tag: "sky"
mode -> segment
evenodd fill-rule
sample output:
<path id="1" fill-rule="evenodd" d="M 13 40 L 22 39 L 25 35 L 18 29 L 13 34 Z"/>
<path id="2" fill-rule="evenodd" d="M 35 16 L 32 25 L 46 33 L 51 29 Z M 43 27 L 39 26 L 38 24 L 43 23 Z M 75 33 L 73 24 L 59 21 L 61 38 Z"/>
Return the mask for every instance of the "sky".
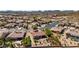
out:
<path id="1" fill-rule="evenodd" d="M 0 9 L 1 11 L 6 10 L 11 10 L 18 11 L 16 10 L 26 11 L 39 10 L 79 10 L 79 9 L 78 5 L 79 7 L 79 1 L 77 0 L 0 0 Z"/>

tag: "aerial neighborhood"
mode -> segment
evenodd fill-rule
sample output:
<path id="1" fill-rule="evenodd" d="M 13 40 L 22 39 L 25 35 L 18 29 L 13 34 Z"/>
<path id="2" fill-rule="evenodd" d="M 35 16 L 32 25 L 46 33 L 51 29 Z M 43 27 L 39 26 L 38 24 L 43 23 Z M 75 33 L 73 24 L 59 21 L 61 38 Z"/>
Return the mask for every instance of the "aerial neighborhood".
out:
<path id="1" fill-rule="evenodd" d="M 28 10 L 28 12 L 24 11 L 15 11 L 17 12 L 11 11 L 2 12 L 4 11 L 1 12 L 0 10 L 0 48 L 34 48 L 49 47 L 79 47 L 79 13 L 78 11 L 74 12 L 76 11 L 72 12 L 74 11 L 33 11 L 29 12 Z"/>

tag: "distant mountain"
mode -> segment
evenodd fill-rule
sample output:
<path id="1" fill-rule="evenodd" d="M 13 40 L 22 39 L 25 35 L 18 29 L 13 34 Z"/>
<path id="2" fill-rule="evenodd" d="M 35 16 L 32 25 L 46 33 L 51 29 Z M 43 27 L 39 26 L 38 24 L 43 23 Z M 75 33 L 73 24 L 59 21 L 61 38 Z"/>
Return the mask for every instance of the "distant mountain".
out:
<path id="1" fill-rule="evenodd" d="M 64 13 L 64 15 L 76 13 L 75 12 L 77 13 L 79 11 L 67 10 L 64 11 L 56 10 L 51 11 L 53 10 L 41 11 L 13 11 L 7 10 L 9 11 L 0 11 L 0 14 L 8 14 L 6 15 L 13 14 L 25 15 L 29 15 L 33 14 L 37 15 L 38 14 L 44 14 L 45 15 L 50 14 L 54 14 L 63 15 Z"/>

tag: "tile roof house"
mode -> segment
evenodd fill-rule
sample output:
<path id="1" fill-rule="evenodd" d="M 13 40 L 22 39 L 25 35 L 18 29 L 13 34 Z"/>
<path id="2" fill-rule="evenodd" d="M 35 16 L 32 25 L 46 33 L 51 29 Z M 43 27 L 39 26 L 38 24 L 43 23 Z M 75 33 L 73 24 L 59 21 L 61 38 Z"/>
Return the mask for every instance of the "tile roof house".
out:
<path id="1" fill-rule="evenodd" d="M 34 39 L 41 39 L 46 38 L 46 34 L 42 31 L 34 31 L 30 33 L 32 34 L 30 35 L 32 35 Z"/>
<path id="2" fill-rule="evenodd" d="M 14 32 L 10 33 L 7 37 L 8 38 L 17 40 L 21 40 L 25 35 L 25 32 Z"/>
<path id="3" fill-rule="evenodd" d="M 39 30 L 41 31 L 33 31 L 27 32 L 27 36 L 30 36 L 32 43 L 32 47 L 41 47 L 48 46 L 50 44 L 47 42 L 47 38 L 46 35 L 43 31 Z"/>
<path id="4" fill-rule="evenodd" d="M 4 38 L 9 34 L 8 29 L 3 28 L 5 29 L 0 29 L 0 38 Z"/>
<path id="5" fill-rule="evenodd" d="M 78 37 L 79 39 L 79 30 L 75 30 L 77 29 L 73 30 L 68 30 L 67 29 L 66 34 L 74 37 Z"/>
<path id="6" fill-rule="evenodd" d="M 60 27 L 53 27 L 51 28 L 52 32 L 61 33 L 63 32 L 64 28 Z"/>
<path id="7" fill-rule="evenodd" d="M 17 25 L 14 23 L 8 23 L 10 24 L 6 24 L 5 27 L 8 28 L 13 28 Z"/>

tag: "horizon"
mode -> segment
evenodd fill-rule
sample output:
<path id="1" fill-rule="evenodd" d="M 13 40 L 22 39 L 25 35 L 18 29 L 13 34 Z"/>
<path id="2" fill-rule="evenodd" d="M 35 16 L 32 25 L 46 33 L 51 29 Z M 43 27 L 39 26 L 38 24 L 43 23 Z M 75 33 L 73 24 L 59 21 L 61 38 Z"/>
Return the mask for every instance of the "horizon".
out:
<path id="1" fill-rule="evenodd" d="M 74 11 L 79 11 L 79 10 L 0 10 L 0 13 L 2 11 L 3 12 L 12 11 L 17 12 L 18 11 L 27 12 L 38 11 L 36 12 L 41 11 L 41 12 L 48 11 L 62 11 L 60 12 L 65 11 L 72 11 L 76 12 Z"/>

